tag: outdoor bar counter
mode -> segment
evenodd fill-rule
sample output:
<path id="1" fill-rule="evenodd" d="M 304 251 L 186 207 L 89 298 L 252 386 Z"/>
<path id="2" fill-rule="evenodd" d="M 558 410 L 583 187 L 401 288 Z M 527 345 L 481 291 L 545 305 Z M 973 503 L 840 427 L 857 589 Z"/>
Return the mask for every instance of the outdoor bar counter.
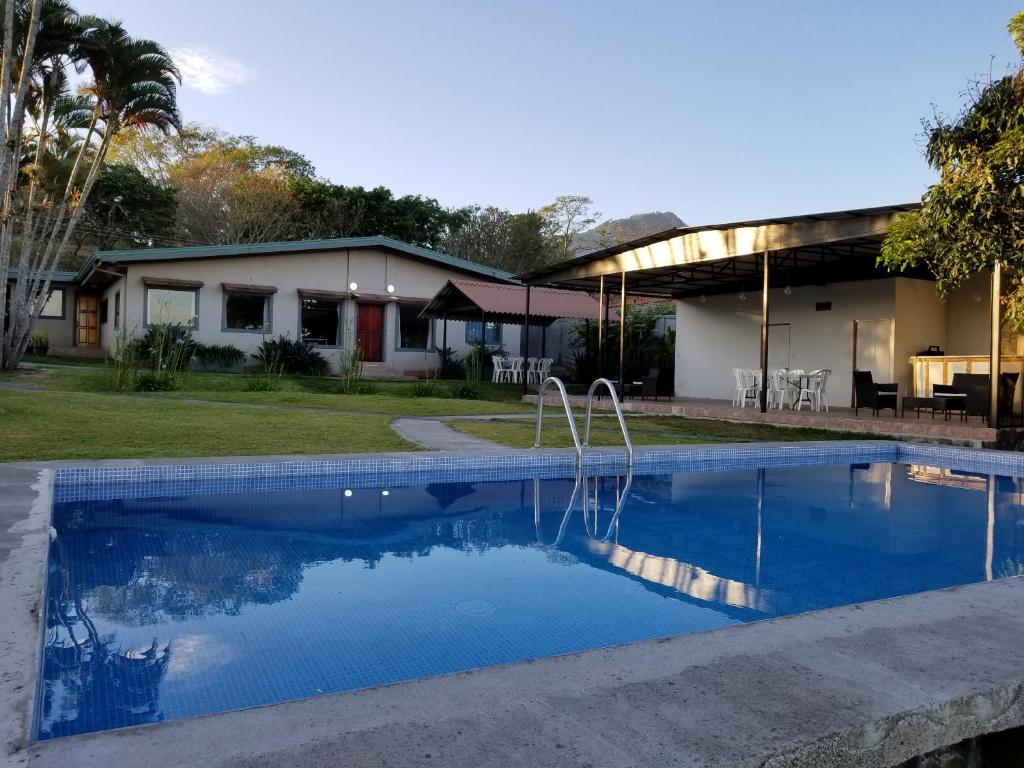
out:
<path id="1" fill-rule="evenodd" d="M 988 374 L 990 369 L 990 356 L 986 355 L 972 355 L 914 356 L 909 359 L 913 369 L 913 395 L 917 397 L 931 397 L 933 384 L 951 384 L 955 373 Z M 1017 372 L 1022 374 L 1018 382 L 1024 378 L 1024 355 L 1003 355 L 1000 359 L 1000 372 Z"/>

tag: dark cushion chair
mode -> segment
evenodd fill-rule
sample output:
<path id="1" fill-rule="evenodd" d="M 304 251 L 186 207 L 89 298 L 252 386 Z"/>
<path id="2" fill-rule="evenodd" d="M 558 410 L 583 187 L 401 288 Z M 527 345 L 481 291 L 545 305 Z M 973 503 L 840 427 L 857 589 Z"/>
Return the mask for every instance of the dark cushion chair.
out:
<path id="1" fill-rule="evenodd" d="M 881 409 L 891 409 L 897 414 L 898 394 L 898 383 L 874 383 L 871 371 L 853 371 L 855 394 L 855 414 L 859 413 L 859 408 L 863 407 L 872 409 L 872 414 L 878 416 Z"/>
<path id="2" fill-rule="evenodd" d="M 965 395 L 965 411 L 968 416 L 976 416 L 987 419 L 990 411 L 990 378 L 988 374 L 955 373 L 951 385 L 933 385 L 933 394 L 939 396 L 945 393 L 957 393 Z M 1001 415 L 1012 413 L 1019 372 L 1001 372 L 1000 383 L 999 407 Z"/>
<path id="3" fill-rule="evenodd" d="M 658 385 L 660 374 L 660 369 L 656 368 L 651 368 L 646 376 L 642 377 L 641 381 L 633 381 L 628 384 L 626 388 L 626 395 L 634 398 L 639 391 L 642 400 L 649 396 L 657 400 L 658 396 Z"/>

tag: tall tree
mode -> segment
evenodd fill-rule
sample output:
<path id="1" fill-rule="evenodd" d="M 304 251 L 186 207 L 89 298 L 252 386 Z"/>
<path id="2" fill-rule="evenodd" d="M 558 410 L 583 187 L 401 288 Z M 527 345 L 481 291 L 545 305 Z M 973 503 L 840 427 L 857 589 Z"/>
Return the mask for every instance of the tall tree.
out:
<path id="1" fill-rule="evenodd" d="M 174 189 L 154 183 L 132 165 L 112 164 L 104 168 L 98 175 L 92 192 L 86 204 L 86 212 L 73 237 L 77 248 L 93 246 L 98 249 L 127 248 L 140 248 L 175 244 L 176 201 Z"/>
<path id="2" fill-rule="evenodd" d="M 935 275 L 939 292 L 945 295 L 970 278 L 991 268 L 998 261 L 1006 269 L 1009 280 L 1003 297 L 1007 320 L 1024 328 L 1024 120 L 1024 66 L 1018 65 L 1015 71 L 991 82 L 973 85 L 969 92 L 969 103 L 955 119 L 948 121 L 939 117 L 926 124 L 927 138 L 926 157 L 930 166 L 939 172 L 939 181 L 925 192 L 920 209 L 900 217 L 892 226 L 882 246 L 881 263 L 896 271 L 923 264 Z M 1024 57 L 1024 12 L 1012 19 L 1008 29 Z"/>
<path id="3" fill-rule="evenodd" d="M 184 242 L 203 244 L 222 244 L 275 241 L 294 237 L 299 206 L 292 192 L 292 185 L 297 175 L 301 178 L 313 168 L 303 157 L 282 148 L 258 145 L 248 137 L 228 137 L 217 141 L 193 155 L 184 157 L 168 167 L 167 175 L 176 192 L 178 237 Z"/>
<path id="4" fill-rule="evenodd" d="M 560 260 L 568 259 L 575 255 L 574 238 L 597 222 L 601 214 L 593 210 L 593 202 L 590 197 L 579 195 L 562 195 L 555 198 L 554 202 L 541 208 L 539 212 L 546 222 L 547 235 L 554 243 Z"/>
<path id="5" fill-rule="evenodd" d="M 175 93 L 180 77 L 168 53 L 154 41 L 131 38 L 121 25 L 93 17 L 80 17 L 64 0 L 7 0 L 2 3 L 3 23 L 0 41 L 3 57 L 0 67 L 0 239 L 0 275 L 6 275 L 12 262 L 18 269 L 9 312 L 0 319 L 0 365 L 7 370 L 17 366 L 48 295 L 51 276 L 86 209 L 86 205 L 114 137 L 127 126 L 151 125 L 166 131 L 180 126 Z M 79 67 L 91 76 L 81 90 L 89 110 L 87 126 L 65 148 L 49 141 L 62 90 L 46 86 L 69 66 Z M 20 166 L 26 141 L 26 114 L 30 85 L 38 95 L 33 102 L 35 147 L 29 167 Z M 66 170 L 66 180 L 47 175 L 47 157 L 57 151 L 64 154 L 52 166 Z M 19 245 L 17 259 L 12 259 L 13 244 Z"/>

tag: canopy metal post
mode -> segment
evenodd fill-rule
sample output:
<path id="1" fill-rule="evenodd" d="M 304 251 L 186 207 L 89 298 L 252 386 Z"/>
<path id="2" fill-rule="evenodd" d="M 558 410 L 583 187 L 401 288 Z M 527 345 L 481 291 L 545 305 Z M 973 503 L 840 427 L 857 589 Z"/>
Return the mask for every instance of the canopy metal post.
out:
<path id="1" fill-rule="evenodd" d="M 620 315 L 619 324 L 619 382 L 618 386 L 620 398 L 624 398 L 624 354 L 626 330 L 626 272 L 622 271 L 621 277 Z"/>
<path id="2" fill-rule="evenodd" d="M 524 322 L 522 332 L 522 337 L 520 355 L 524 358 L 529 358 L 529 327 L 530 317 L 531 285 L 526 285 L 525 307 Z M 522 391 L 524 395 L 527 393 L 527 370 L 525 367 L 522 372 Z"/>
<path id="3" fill-rule="evenodd" d="M 990 344 L 990 386 L 989 427 L 998 428 L 1000 416 L 999 409 L 999 392 L 1001 357 L 1001 313 L 1000 309 L 1001 285 L 1001 263 L 997 260 L 993 266 L 991 290 L 991 321 Z"/>
<path id="4" fill-rule="evenodd" d="M 605 279 L 603 274 L 599 279 L 599 305 L 597 335 L 598 349 L 597 361 L 598 363 L 598 374 L 603 376 L 604 370 L 604 339 L 605 327 L 607 320 L 605 309 Z"/>
<path id="5" fill-rule="evenodd" d="M 478 381 L 482 381 L 483 377 L 482 373 L 484 368 L 487 348 L 486 341 L 486 312 L 481 309 L 481 335 L 479 341 L 479 363 L 477 367 Z"/>
<path id="6" fill-rule="evenodd" d="M 449 372 L 449 364 L 447 338 L 448 322 L 448 317 L 446 312 L 443 317 L 443 327 L 442 350 L 443 372 L 446 377 Z"/>
<path id="7" fill-rule="evenodd" d="M 767 413 L 767 383 L 769 316 L 769 254 L 766 250 L 763 255 L 762 317 L 761 328 L 760 353 L 761 386 L 759 393 L 760 412 Z"/>

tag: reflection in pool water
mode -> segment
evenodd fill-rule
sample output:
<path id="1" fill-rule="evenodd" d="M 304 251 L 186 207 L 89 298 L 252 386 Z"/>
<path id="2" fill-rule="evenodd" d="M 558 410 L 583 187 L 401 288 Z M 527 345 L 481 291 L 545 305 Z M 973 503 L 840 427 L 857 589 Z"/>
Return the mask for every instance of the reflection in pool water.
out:
<path id="1" fill-rule="evenodd" d="M 886 464 L 854 465 L 560 480 L 442 483 L 404 487 L 239 493 L 57 503 L 54 508 L 55 539 L 50 554 L 42 676 L 35 731 L 42 739 L 268 703 L 658 637 L 1016 574 L 1021 571 L 1021 484 L 1015 479 Z"/>

